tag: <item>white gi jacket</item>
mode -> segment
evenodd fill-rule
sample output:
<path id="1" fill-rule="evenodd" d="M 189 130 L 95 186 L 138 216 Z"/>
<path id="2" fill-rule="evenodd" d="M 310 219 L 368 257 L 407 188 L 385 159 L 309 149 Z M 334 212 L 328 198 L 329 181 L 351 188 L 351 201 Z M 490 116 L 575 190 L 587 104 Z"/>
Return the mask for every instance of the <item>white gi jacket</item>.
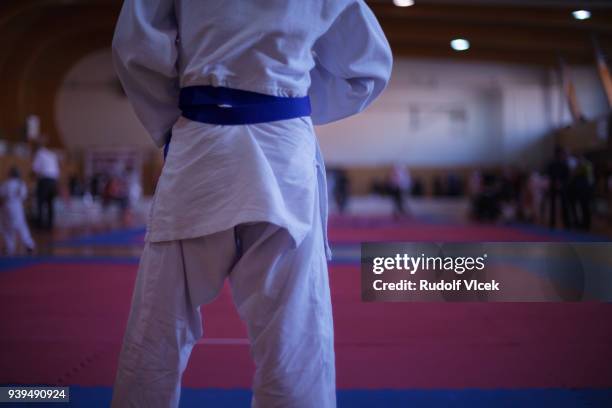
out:
<path id="1" fill-rule="evenodd" d="M 23 214 L 23 202 L 27 197 L 27 188 L 25 184 L 22 180 L 14 178 L 10 178 L 0 186 L 0 198 L 7 212 L 7 217 L 15 218 L 19 214 Z"/>
<path id="2" fill-rule="evenodd" d="M 172 130 L 172 142 L 157 188 L 145 239 L 154 242 L 194 238 L 227 229 L 241 223 L 267 221 L 286 228 L 298 245 L 312 225 L 312 208 L 317 187 L 321 195 L 321 215 L 326 221 L 327 209 L 324 168 L 312 124 L 328 123 L 360 112 L 380 94 L 388 82 L 392 64 L 390 47 L 374 15 L 363 0 L 125 0 L 113 40 L 113 55 L 119 77 L 137 115 L 157 145 L 162 147 Z M 180 86 L 213 85 L 279 96 L 311 96 L 312 117 L 249 125 L 222 126 L 193 122 L 180 116 L 178 98 Z"/>
<path id="3" fill-rule="evenodd" d="M 16 248 L 16 238 L 19 237 L 28 249 L 32 249 L 36 246 L 30 234 L 23 205 L 23 201 L 27 198 L 27 188 L 25 184 L 22 180 L 15 178 L 10 178 L 0 186 L 0 232 L 4 237 L 6 248 L 5 248 L 9 255 L 13 254 Z"/>

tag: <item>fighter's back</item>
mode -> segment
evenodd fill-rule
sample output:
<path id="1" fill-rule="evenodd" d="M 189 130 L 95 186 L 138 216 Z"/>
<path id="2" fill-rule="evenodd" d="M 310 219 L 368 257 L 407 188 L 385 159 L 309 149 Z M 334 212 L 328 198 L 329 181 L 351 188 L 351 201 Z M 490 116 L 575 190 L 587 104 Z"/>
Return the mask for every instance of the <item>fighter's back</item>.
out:
<path id="1" fill-rule="evenodd" d="M 363 0 L 124 0 L 113 43 L 115 67 L 134 109 L 156 144 L 167 152 L 151 209 L 132 309 L 114 391 L 113 407 L 138 406 L 178 407 L 181 376 L 194 343 L 202 333 L 199 305 L 214 299 L 229 276 L 238 311 L 248 327 L 252 355 L 257 369 L 253 379 L 253 406 L 336 407 L 332 315 L 325 259 L 331 255 L 327 237 L 327 192 L 323 159 L 312 124 L 328 123 L 360 112 L 381 93 L 390 77 L 392 55 L 382 29 Z"/>
<path id="2" fill-rule="evenodd" d="M 182 86 L 205 84 L 251 90 L 281 96 L 293 96 L 306 94 L 310 81 L 308 73 L 315 65 L 311 51 L 315 42 L 330 26 L 347 2 L 343 0 L 328 1 L 324 0 L 177 0 L 175 4 L 179 33 L 179 67 Z"/>
<path id="3" fill-rule="evenodd" d="M 113 43 L 114 56 L 117 72 L 136 112 L 158 146 L 167 142 L 170 129 L 181 113 L 178 107 L 178 96 L 181 88 L 203 85 L 249 91 L 281 97 L 310 96 L 312 108 L 311 118 L 315 124 L 327 123 L 360 112 L 382 92 L 390 76 L 392 58 L 388 43 L 374 15 L 363 0 L 125 0 L 117 26 Z"/>

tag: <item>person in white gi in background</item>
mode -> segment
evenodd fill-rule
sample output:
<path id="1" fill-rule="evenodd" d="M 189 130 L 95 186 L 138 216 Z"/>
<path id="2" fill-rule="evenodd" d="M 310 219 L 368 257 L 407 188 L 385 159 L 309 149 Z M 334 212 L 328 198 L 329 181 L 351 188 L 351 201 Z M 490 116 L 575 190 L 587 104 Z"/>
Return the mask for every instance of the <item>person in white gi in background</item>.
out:
<path id="1" fill-rule="evenodd" d="M 154 198 L 113 393 L 113 407 L 177 407 L 179 399 L 181 377 L 194 344 L 204 334 L 199 306 L 214 300 L 228 277 L 235 305 L 247 328 L 256 369 L 253 384 L 253 407 L 332 407 L 336 405 L 332 313 L 326 261 L 331 255 L 327 241 L 327 200 L 324 165 L 312 125 L 332 122 L 362 111 L 383 91 L 390 77 L 392 57 L 389 45 L 373 13 L 362 0 L 125 0 L 112 42 L 116 70 L 135 111 L 159 148 L 173 136 Z M 192 121 L 182 116 L 178 106 L 180 88 L 208 85 L 283 97 L 310 97 L 312 116 L 246 125 L 219 125 Z"/>
<path id="2" fill-rule="evenodd" d="M 0 186 L 1 222 L 2 231 L 5 244 L 5 249 L 8 255 L 12 255 L 16 252 L 17 246 L 17 239 L 20 239 L 28 252 L 32 252 L 35 247 L 27 222 L 23 206 L 23 202 L 27 197 L 27 188 L 25 184 L 21 179 L 19 171 L 15 166 L 9 170 L 8 179 Z"/>

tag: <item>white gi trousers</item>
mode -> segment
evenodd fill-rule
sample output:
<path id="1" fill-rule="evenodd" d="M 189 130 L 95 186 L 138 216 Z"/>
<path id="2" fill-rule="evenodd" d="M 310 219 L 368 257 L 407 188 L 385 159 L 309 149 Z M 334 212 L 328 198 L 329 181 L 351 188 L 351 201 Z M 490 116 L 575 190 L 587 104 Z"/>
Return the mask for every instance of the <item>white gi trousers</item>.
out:
<path id="1" fill-rule="evenodd" d="M 17 248 L 17 238 L 19 238 L 25 247 L 30 250 L 35 249 L 35 244 L 32 238 L 27 222 L 22 202 L 15 200 L 8 200 L 0 209 L 0 226 L 5 244 L 5 248 L 8 255 L 13 255 Z"/>
<path id="2" fill-rule="evenodd" d="M 253 382 L 252 407 L 301 407 L 324 408 L 336 406 L 333 325 L 326 256 L 319 208 L 316 204 L 313 229 L 296 248 L 287 230 L 266 222 L 242 224 L 230 229 L 199 238 L 155 243 L 147 242 L 141 259 L 114 389 L 112 407 L 178 407 L 181 379 L 193 346 L 203 334 L 199 305 L 213 301 L 223 287 L 225 277 L 229 278 L 233 299 L 241 318 L 246 324 L 256 370 Z"/>

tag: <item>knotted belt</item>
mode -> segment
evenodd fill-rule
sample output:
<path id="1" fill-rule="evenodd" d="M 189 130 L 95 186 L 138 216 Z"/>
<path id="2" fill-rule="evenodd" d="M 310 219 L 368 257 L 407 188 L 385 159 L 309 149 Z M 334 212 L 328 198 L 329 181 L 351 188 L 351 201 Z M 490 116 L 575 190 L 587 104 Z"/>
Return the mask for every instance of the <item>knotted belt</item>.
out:
<path id="1" fill-rule="evenodd" d="M 181 89 L 179 99 L 179 107 L 184 117 L 193 121 L 211 124 L 224 125 L 242 125 L 271 122 L 307 116 L 311 114 L 310 100 L 308 96 L 300 97 L 280 97 L 241 90 L 222 87 L 204 86 L 189 86 Z M 320 212 L 324 238 L 325 251 L 328 259 L 331 259 L 331 252 L 327 237 L 327 191 L 324 162 L 318 143 L 316 143 L 316 155 Z M 166 157 L 171 138 L 171 134 L 164 148 L 164 157 Z"/>
<path id="2" fill-rule="evenodd" d="M 300 97 L 280 97 L 253 92 L 223 87 L 203 86 L 191 86 L 180 89 L 179 107 L 184 117 L 193 121 L 211 124 L 224 125 L 241 125 L 263 123 L 296 118 L 299 117 L 310 116 L 311 112 L 310 100 L 308 96 Z M 166 157 L 171 135 L 164 148 L 164 157 Z"/>

